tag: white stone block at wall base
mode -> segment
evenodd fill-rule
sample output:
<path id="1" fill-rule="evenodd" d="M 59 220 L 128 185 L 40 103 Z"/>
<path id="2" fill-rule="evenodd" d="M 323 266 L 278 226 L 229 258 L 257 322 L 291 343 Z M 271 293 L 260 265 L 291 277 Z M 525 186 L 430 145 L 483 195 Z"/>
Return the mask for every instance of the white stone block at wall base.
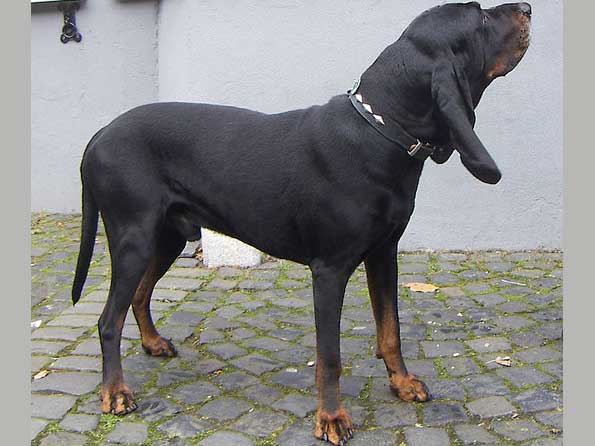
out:
<path id="1" fill-rule="evenodd" d="M 232 266 L 249 267 L 259 265 L 261 262 L 262 253 L 253 247 L 238 240 L 207 229 L 201 228 L 202 239 L 203 261 L 207 267 L 212 268 L 222 266 Z"/>

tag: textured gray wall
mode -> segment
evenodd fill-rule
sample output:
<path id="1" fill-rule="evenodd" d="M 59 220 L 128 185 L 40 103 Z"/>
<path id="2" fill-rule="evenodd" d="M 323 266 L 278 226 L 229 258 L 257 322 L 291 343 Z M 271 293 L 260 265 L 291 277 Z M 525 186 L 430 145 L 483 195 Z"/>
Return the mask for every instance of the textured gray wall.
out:
<path id="1" fill-rule="evenodd" d="M 383 48 L 395 40 L 418 13 L 438 3 L 434 0 L 335 0 L 324 2 L 301 2 L 297 0 L 239 0 L 234 2 L 210 0 L 163 0 L 159 2 L 157 34 L 158 99 L 209 102 L 241 106 L 271 113 L 328 101 L 331 96 L 343 93 L 357 76 L 370 65 Z M 511 74 L 492 83 L 478 109 L 477 131 L 503 171 L 503 180 L 496 186 L 485 185 L 472 178 L 462 166 L 456 153 L 446 165 L 438 166 L 428 161 L 419 189 L 415 213 L 399 248 L 465 249 L 561 247 L 562 209 L 562 2 L 558 0 L 533 0 L 533 43 L 523 61 Z M 91 7 L 96 1 L 87 2 L 89 21 L 85 26 L 81 10 L 80 26 L 88 39 L 89 27 L 123 28 L 147 36 L 113 41 L 86 42 L 87 49 L 42 40 L 40 28 L 54 40 L 58 23 L 33 15 L 33 69 L 47 72 L 69 53 L 83 52 L 87 57 L 85 62 L 106 73 L 84 94 L 76 87 L 42 103 L 54 111 L 44 117 L 45 127 L 39 127 L 39 96 L 47 95 L 47 88 L 33 76 L 33 166 L 32 202 L 34 209 L 70 210 L 78 208 L 78 172 L 74 172 L 84 143 L 101 122 L 105 122 L 128 104 L 153 101 L 155 86 L 150 65 L 153 46 L 148 44 L 154 12 L 153 2 L 112 2 L 97 16 Z M 67 148 L 56 147 L 62 133 L 56 131 L 56 117 L 69 112 L 72 101 L 81 111 L 67 119 L 68 128 L 82 127 Z M 137 22 L 124 25 L 107 12 L 116 7 L 123 12 L 123 18 Z M 83 61 L 73 61 L 75 79 Z M 63 85 L 51 75 L 52 87 Z M 501 2 L 483 1 L 484 8 Z M 113 94 L 114 85 L 123 87 Z M 137 50 L 147 54 L 140 59 Z M 120 63 L 120 69 L 109 68 Z"/>
<path id="2" fill-rule="evenodd" d="M 92 135 L 119 114 L 134 106 L 157 100 L 157 38 L 156 33 L 157 1 L 88 0 L 76 15 L 77 25 L 83 37 L 82 42 L 62 44 L 59 39 L 64 18 L 54 5 L 33 5 L 31 20 L 31 203 L 32 209 L 65 212 L 80 211 L 80 181 L 78 168 L 83 150 Z"/>

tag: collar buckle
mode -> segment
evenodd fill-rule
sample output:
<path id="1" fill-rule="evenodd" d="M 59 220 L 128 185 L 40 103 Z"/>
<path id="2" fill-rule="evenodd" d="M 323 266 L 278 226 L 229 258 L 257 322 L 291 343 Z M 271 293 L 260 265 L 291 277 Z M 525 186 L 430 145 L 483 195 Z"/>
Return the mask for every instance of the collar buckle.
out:
<path id="1" fill-rule="evenodd" d="M 435 147 L 427 143 L 423 143 L 417 138 L 417 143 L 410 145 L 407 149 L 408 154 L 412 157 L 417 158 L 424 159 L 433 153 Z M 418 152 L 422 151 L 422 153 Z"/>

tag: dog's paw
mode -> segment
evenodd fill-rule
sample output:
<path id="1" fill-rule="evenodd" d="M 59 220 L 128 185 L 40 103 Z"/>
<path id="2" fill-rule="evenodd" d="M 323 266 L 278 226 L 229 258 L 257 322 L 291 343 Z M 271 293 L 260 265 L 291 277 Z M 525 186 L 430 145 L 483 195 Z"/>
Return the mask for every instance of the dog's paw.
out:
<path id="1" fill-rule="evenodd" d="M 116 415 L 125 415 L 137 409 L 137 405 L 129 388 L 126 385 L 122 385 L 116 389 L 102 388 L 100 395 L 102 413 L 108 413 Z"/>
<path id="2" fill-rule="evenodd" d="M 143 350 L 148 354 L 152 356 L 163 357 L 175 357 L 178 353 L 173 343 L 169 340 L 159 336 L 148 341 L 143 341 L 142 346 Z"/>
<path id="3" fill-rule="evenodd" d="M 334 445 L 342 446 L 346 444 L 349 439 L 353 437 L 353 427 L 349 416 L 343 408 L 342 408 L 331 414 L 319 408 L 316 415 L 316 426 L 314 432 L 315 437 L 329 442 Z"/>
<path id="4" fill-rule="evenodd" d="M 424 402 L 429 400 L 431 396 L 425 383 L 412 374 L 402 375 L 393 374 L 389 378 L 391 390 L 398 396 L 405 401 L 412 402 L 410 401 Z"/>

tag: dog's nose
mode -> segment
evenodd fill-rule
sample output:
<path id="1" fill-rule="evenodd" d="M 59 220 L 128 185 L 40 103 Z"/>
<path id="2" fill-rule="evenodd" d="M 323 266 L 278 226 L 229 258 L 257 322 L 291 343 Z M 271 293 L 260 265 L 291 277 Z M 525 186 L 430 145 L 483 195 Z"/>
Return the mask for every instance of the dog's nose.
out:
<path id="1" fill-rule="evenodd" d="M 530 3 L 523 2 L 518 4 L 520 12 L 527 16 L 531 17 L 531 12 L 532 12 Z"/>

